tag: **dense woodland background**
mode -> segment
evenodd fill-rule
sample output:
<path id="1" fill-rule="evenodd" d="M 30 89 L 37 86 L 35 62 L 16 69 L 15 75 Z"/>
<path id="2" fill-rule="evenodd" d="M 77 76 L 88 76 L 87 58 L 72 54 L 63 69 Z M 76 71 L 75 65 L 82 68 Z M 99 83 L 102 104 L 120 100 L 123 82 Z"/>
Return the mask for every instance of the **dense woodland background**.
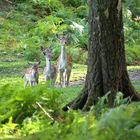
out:
<path id="1" fill-rule="evenodd" d="M 123 94 L 119 92 L 114 103 L 114 108 L 110 109 L 106 107 L 107 95 L 103 96 L 99 101 L 96 106 L 92 107 L 90 111 L 85 113 L 78 111 L 69 110 L 68 112 L 63 112 L 62 107 L 76 97 L 82 88 L 82 84 L 86 74 L 88 34 L 88 14 L 89 8 L 86 0 L 0 0 L 0 53 L 0 90 L 0 139 L 33 139 L 38 140 L 51 139 L 66 139 L 79 140 L 83 139 L 88 140 L 92 139 L 99 140 L 126 140 L 136 140 L 140 139 L 140 103 L 134 103 L 128 104 L 131 99 L 129 98 L 122 99 Z M 140 4 L 139 0 L 123 0 L 123 15 L 125 39 L 125 47 L 127 64 L 130 77 L 135 88 L 140 93 L 140 42 Z M 54 64 L 56 63 L 60 50 L 57 34 L 60 35 L 67 35 L 68 40 L 67 45 L 67 52 L 72 56 L 74 63 L 71 79 L 71 86 L 66 88 L 48 88 L 45 82 L 44 83 L 42 72 L 45 65 L 45 61 L 39 46 L 52 47 Z M 23 89 L 23 79 L 21 78 L 24 71 L 28 66 L 26 62 L 40 60 L 41 60 L 40 71 L 40 83 L 37 87 Z M 48 117 L 47 113 L 49 113 L 52 119 Z"/>

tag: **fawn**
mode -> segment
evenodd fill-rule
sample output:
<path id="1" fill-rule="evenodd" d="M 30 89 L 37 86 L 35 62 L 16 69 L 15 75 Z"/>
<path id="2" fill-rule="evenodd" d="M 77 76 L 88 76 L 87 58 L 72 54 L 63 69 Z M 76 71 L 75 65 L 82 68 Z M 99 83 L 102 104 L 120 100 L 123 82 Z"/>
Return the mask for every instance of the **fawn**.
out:
<path id="1" fill-rule="evenodd" d="M 54 86 L 56 81 L 57 75 L 57 70 L 56 65 L 53 65 L 51 64 L 52 52 L 50 47 L 46 49 L 46 48 L 41 47 L 41 50 L 44 56 L 45 56 L 46 62 L 46 67 L 44 69 L 45 80 L 48 81 L 50 80 L 52 86 L 53 85 Z"/>
<path id="2" fill-rule="evenodd" d="M 23 78 L 24 77 L 25 78 L 24 87 L 25 89 L 28 84 L 29 83 L 31 87 L 37 85 L 39 80 L 38 65 L 42 62 L 40 61 L 36 62 L 38 63 L 32 63 L 28 62 L 29 65 L 31 65 L 31 68 L 28 68 L 25 73 L 22 77 Z"/>
<path id="3" fill-rule="evenodd" d="M 66 45 L 66 37 L 59 37 L 59 39 L 61 46 L 61 51 L 60 56 L 59 56 L 57 65 L 59 74 L 60 74 L 60 84 L 61 88 L 62 86 L 64 87 L 69 85 L 69 81 L 71 73 L 72 67 L 73 64 L 72 59 L 66 52 L 65 43 Z"/>

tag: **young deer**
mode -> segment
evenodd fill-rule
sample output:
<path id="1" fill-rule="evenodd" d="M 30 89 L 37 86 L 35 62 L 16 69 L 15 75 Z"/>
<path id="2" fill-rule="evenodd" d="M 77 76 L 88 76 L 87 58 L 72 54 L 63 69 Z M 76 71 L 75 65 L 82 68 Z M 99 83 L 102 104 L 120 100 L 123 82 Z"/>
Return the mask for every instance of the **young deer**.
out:
<path id="1" fill-rule="evenodd" d="M 29 65 L 31 65 L 31 68 L 28 68 L 23 76 L 25 78 L 24 87 L 25 89 L 28 84 L 29 83 L 31 87 L 37 85 L 38 84 L 39 76 L 38 69 L 38 65 L 42 62 L 40 61 L 36 63 L 31 64 L 33 63 L 28 62 Z"/>
<path id="2" fill-rule="evenodd" d="M 51 48 L 50 47 L 46 49 L 46 48 L 41 47 L 41 52 L 42 50 L 44 57 L 45 55 L 46 62 L 46 66 L 44 70 L 45 80 L 48 81 L 50 80 L 52 86 L 53 85 L 54 86 L 56 81 L 57 75 L 57 70 L 56 65 L 52 65 L 51 63 L 51 59 L 52 55 Z"/>
<path id="3" fill-rule="evenodd" d="M 66 38 L 64 37 L 60 37 L 59 39 L 61 46 L 61 51 L 60 55 L 58 59 L 58 63 L 57 65 L 58 67 L 58 71 L 60 75 L 60 84 L 61 88 L 62 86 L 64 87 L 69 85 L 69 81 L 71 73 L 72 67 L 73 64 L 72 59 L 66 52 L 65 46 L 66 42 Z"/>

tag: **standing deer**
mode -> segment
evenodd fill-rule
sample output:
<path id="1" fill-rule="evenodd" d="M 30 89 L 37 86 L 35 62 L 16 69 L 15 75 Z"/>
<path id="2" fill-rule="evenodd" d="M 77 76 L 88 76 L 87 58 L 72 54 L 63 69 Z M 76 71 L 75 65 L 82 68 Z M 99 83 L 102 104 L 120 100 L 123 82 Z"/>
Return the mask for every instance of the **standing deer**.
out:
<path id="1" fill-rule="evenodd" d="M 64 87 L 69 85 L 69 81 L 71 73 L 72 67 L 73 64 L 72 59 L 66 52 L 65 43 L 66 45 L 66 38 L 64 37 L 59 37 L 59 39 L 61 46 L 61 51 L 60 55 L 58 59 L 58 65 L 57 63 L 58 69 L 58 71 L 60 75 L 60 84 L 61 88 L 62 86 Z"/>
<path id="2" fill-rule="evenodd" d="M 46 49 L 46 48 L 41 47 L 41 50 L 44 56 L 45 56 L 46 62 L 46 66 L 44 70 L 45 80 L 48 81 L 50 80 L 52 86 L 53 85 L 54 86 L 56 81 L 57 75 L 57 70 L 56 65 L 52 65 L 51 63 L 51 59 L 52 55 L 51 48 L 50 47 Z"/>
<path id="3" fill-rule="evenodd" d="M 25 89 L 28 84 L 29 83 L 31 87 L 37 85 L 39 80 L 38 65 L 42 62 L 40 61 L 36 63 L 32 63 L 28 62 L 29 65 L 31 65 L 31 68 L 28 68 L 23 76 L 25 78 L 24 87 Z"/>

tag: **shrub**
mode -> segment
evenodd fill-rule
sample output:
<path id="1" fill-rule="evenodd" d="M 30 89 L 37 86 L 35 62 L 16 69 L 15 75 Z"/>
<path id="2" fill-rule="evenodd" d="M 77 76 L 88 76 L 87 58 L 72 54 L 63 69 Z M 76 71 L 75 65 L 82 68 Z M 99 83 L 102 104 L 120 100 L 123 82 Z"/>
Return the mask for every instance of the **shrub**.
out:
<path id="1" fill-rule="evenodd" d="M 57 115 L 57 110 L 61 109 L 59 107 L 60 101 L 58 98 L 60 95 L 60 93 L 55 90 L 51 89 L 48 89 L 46 85 L 42 85 L 31 88 L 21 89 L 23 88 L 12 87 L 9 85 L 5 85 L 1 87 L 0 96 L 0 101 L 1 99 L 0 106 L 0 122 L 6 123 L 5 122 L 11 117 L 13 118 L 13 122 L 21 124 L 25 118 L 30 117 L 36 112 L 36 114 L 40 109 L 36 103 L 36 102 L 40 102 L 38 103 L 43 104 L 44 108 L 48 107 L 48 110 L 51 110 L 51 114 L 52 112 L 54 116 Z"/>
<path id="2" fill-rule="evenodd" d="M 140 59 L 140 50 L 139 45 L 134 44 L 132 45 L 126 45 L 126 58 L 127 64 L 135 64 L 139 63 Z"/>
<path id="3" fill-rule="evenodd" d="M 40 59 L 40 51 L 38 47 L 37 49 L 33 47 L 27 47 L 24 51 L 24 58 L 29 61 L 35 61 Z"/>

